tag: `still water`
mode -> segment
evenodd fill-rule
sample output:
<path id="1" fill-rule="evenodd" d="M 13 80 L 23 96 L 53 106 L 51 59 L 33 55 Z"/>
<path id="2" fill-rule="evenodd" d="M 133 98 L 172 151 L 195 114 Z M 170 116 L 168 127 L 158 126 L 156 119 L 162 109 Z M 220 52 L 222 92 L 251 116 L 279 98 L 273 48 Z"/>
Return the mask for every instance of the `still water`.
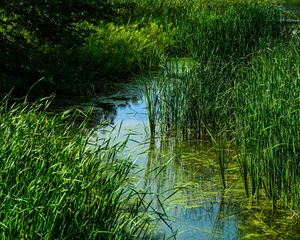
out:
<path id="1" fill-rule="evenodd" d="M 148 118 L 145 101 L 140 81 L 120 86 L 120 90 L 112 94 L 88 99 L 65 99 L 56 101 L 56 107 L 65 107 L 66 102 L 70 105 L 82 108 L 94 107 L 91 119 L 91 127 L 104 121 L 107 125 L 96 132 L 98 138 L 109 135 L 117 142 L 121 142 L 130 137 L 122 155 L 130 156 L 140 170 L 135 176 L 139 187 L 151 192 L 154 198 L 159 197 L 159 200 L 153 201 L 153 208 L 166 213 L 169 219 L 168 225 L 162 221 L 157 230 L 157 239 L 164 239 L 172 236 L 172 232 L 177 232 L 176 239 L 182 240 L 197 239 L 222 239 L 226 240 L 237 239 L 300 239 L 300 225 L 294 212 L 290 210 L 273 211 L 271 208 L 272 204 L 266 200 L 262 199 L 257 203 L 246 198 L 243 189 L 242 181 L 235 163 L 229 166 L 226 173 L 227 189 L 223 188 L 215 154 L 212 146 L 209 142 L 201 141 L 178 141 L 172 138 L 149 140 Z"/>

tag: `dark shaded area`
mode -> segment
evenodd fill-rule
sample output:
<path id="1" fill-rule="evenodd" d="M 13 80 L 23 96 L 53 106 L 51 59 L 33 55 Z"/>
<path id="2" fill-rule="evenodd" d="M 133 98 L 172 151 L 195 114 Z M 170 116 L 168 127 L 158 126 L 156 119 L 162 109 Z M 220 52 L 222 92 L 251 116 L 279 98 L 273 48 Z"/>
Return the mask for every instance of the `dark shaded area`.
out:
<path id="1" fill-rule="evenodd" d="M 14 87 L 13 95 L 22 95 L 27 94 L 31 86 L 37 82 L 40 78 L 45 78 L 40 82 L 31 91 L 32 95 L 40 96 L 49 94 L 53 92 L 60 94 L 70 93 L 73 94 L 86 94 L 93 89 L 97 87 L 90 83 L 90 79 L 96 78 L 100 79 L 106 76 L 97 75 L 96 69 L 101 68 L 101 63 L 93 65 L 88 55 L 84 56 L 79 54 L 79 47 L 82 46 L 86 38 L 95 31 L 90 25 L 99 23 L 101 21 L 106 22 L 117 21 L 118 17 L 122 15 L 122 10 L 127 8 L 127 4 L 120 4 L 116 5 L 112 4 L 107 0 L 73 0 L 68 1 L 56 0 L 51 1 L 43 0 L 26 0 L 22 1 L 14 0 L 0 1 L 0 46 L 1 50 L 0 55 L 0 93 L 7 93 Z M 104 87 L 102 82 L 98 88 Z"/>

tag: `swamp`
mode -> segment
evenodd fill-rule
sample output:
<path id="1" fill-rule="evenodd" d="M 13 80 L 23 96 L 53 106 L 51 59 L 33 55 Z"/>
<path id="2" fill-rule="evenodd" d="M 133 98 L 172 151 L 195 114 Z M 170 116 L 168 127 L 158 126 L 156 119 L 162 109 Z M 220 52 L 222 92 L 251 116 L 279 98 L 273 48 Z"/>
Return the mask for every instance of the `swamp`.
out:
<path id="1" fill-rule="evenodd" d="M 300 239 L 300 5 L 298 1 L 266 0 L 83 0 L 63 1 L 5 0 L 0 3 L 0 239 L 176 239 L 180 240 L 205 239 Z"/>

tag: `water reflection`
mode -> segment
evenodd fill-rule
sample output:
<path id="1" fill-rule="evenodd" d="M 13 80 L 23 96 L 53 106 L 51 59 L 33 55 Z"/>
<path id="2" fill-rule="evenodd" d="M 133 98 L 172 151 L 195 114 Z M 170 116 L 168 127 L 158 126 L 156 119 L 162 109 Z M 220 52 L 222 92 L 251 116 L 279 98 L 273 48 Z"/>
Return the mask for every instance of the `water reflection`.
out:
<path id="1" fill-rule="evenodd" d="M 107 97 L 100 97 L 84 101 L 81 107 L 96 106 L 96 111 L 93 112 L 93 119 L 95 116 L 95 122 L 105 120 L 110 124 L 104 129 L 99 129 L 98 134 L 99 139 L 108 133 L 116 142 L 123 141 L 130 135 L 130 139 L 122 154 L 126 155 L 130 155 L 137 165 L 142 169 L 137 177 L 140 181 L 141 187 L 147 189 L 159 198 L 163 205 L 157 201 L 153 201 L 153 208 L 166 212 L 170 219 L 172 224 L 172 229 L 178 231 L 177 239 L 239 239 L 238 224 L 236 215 L 237 209 L 233 204 L 225 201 L 223 197 L 223 191 L 221 181 L 215 159 L 214 152 L 208 143 L 197 141 L 190 141 L 183 143 L 174 139 L 161 140 L 157 139 L 149 141 L 148 122 L 146 107 L 143 96 L 137 94 L 138 90 L 134 90 L 136 98 L 131 98 L 129 91 L 120 97 L 120 93 Z M 159 236 L 169 236 L 172 234 L 168 226 L 162 222 Z"/>
<path id="2" fill-rule="evenodd" d="M 162 139 L 149 140 L 147 113 L 144 99 L 140 98 L 137 102 L 118 108 L 114 121 L 115 126 L 122 126 L 121 130 L 110 133 L 115 136 L 116 141 L 121 141 L 130 135 L 130 140 L 127 144 L 123 154 L 130 155 L 137 165 L 142 169 L 137 177 L 141 183 L 141 187 L 147 189 L 159 197 L 170 219 L 173 230 L 177 230 L 177 239 L 181 240 L 196 239 L 278 239 L 299 239 L 300 231 L 297 226 L 297 221 L 293 219 L 291 211 L 283 211 L 279 214 L 274 212 L 270 207 L 272 205 L 262 199 L 256 206 L 251 200 L 245 198 L 242 182 L 237 169 L 231 170 L 228 179 L 228 189 L 223 190 L 221 179 L 214 151 L 208 142 L 194 141 L 181 142 L 174 139 Z M 161 240 L 163 235 L 170 236 L 171 232 L 167 225 L 162 222 L 160 231 L 157 236 Z M 160 202 L 154 201 L 154 208 L 163 210 Z"/>
<path id="3" fill-rule="evenodd" d="M 109 96 L 99 96 L 92 99 L 77 99 L 73 102 L 68 100 L 68 105 L 78 106 L 81 108 L 94 107 L 91 125 L 96 125 L 105 119 L 109 124 L 106 128 L 100 129 L 97 133 L 99 139 L 108 134 L 117 142 L 123 141 L 131 136 L 122 154 L 131 155 L 132 159 L 141 170 L 137 176 L 141 188 L 146 188 L 155 195 L 159 196 L 160 201 L 153 201 L 153 208 L 166 212 L 169 217 L 173 230 L 177 231 L 177 239 L 181 240 L 196 239 L 209 239 L 213 240 L 224 239 L 300 239 L 299 221 L 292 211 L 280 211 L 274 212 L 270 207 L 270 203 L 261 199 L 259 203 L 255 204 L 250 200 L 245 198 L 242 181 L 237 170 L 230 170 L 230 175 L 227 173 L 228 189 L 223 189 L 215 154 L 210 143 L 201 141 L 191 141 L 181 142 L 174 139 L 162 139 L 149 140 L 148 120 L 144 98 L 137 86 L 133 84 L 119 92 Z M 170 236 L 171 232 L 169 227 L 163 221 L 157 235 L 157 239 L 163 239 L 163 235 Z"/>
<path id="4" fill-rule="evenodd" d="M 147 156 L 147 161 L 144 178 L 145 186 L 151 186 L 150 190 L 162 199 L 166 212 L 171 219 L 173 228 L 178 230 L 177 239 L 239 239 L 238 220 L 236 216 L 237 210 L 235 205 L 225 200 L 219 175 L 216 168 L 215 157 L 208 144 L 199 141 L 182 143 L 172 140 L 151 142 Z M 169 232 L 168 228 L 164 227 L 162 231 Z M 173 194 L 175 190 L 177 194 Z"/>
<path id="5" fill-rule="evenodd" d="M 78 97 L 74 98 L 74 96 L 63 96 L 55 97 L 51 105 L 50 110 L 54 112 L 61 112 L 69 108 L 76 108 L 84 111 L 85 112 L 91 110 L 89 121 L 89 127 L 94 127 L 100 124 L 105 123 L 108 125 L 116 125 L 115 120 L 118 114 L 118 119 L 122 118 L 121 114 L 126 114 L 126 111 L 132 107 L 130 106 L 139 106 L 139 104 L 143 99 L 143 95 L 140 87 L 134 79 L 132 82 L 126 83 L 120 83 L 117 88 L 113 93 L 108 93 L 93 97 Z"/>

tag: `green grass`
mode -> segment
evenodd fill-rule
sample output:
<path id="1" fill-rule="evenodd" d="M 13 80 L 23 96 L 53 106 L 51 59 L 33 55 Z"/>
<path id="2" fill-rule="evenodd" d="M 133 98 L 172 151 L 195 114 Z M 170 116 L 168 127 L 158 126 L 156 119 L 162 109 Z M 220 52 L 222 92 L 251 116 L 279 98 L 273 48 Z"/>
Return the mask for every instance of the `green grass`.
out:
<path id="1" fill-rule="evenodd" d="M 32 104 L 25 103 L 11 104 L 11 99 L 5 98 L 0 101 L 0 193 L 0 231 L 1 239 L 132 239 L 150 237 L 154 230 L 155 223 L 157 218 L 163 218 L 164 214 L 154 209 L 151 205 L 151 199 L 146 192 L 137 188 L 132 178 L 135 169 L 129 159 L 120 159 L 117 154 L 122 151 L 125 143 L 111 144 L 109 137 L 101 142 L 93 138 L 93 131 L 87 132 L 86 128 L 87 118 L 83 113 L 67 111 L 60 114 L 50 115 L 45 113 L 49 102 L 45 100 L 40 100 Z"/>

